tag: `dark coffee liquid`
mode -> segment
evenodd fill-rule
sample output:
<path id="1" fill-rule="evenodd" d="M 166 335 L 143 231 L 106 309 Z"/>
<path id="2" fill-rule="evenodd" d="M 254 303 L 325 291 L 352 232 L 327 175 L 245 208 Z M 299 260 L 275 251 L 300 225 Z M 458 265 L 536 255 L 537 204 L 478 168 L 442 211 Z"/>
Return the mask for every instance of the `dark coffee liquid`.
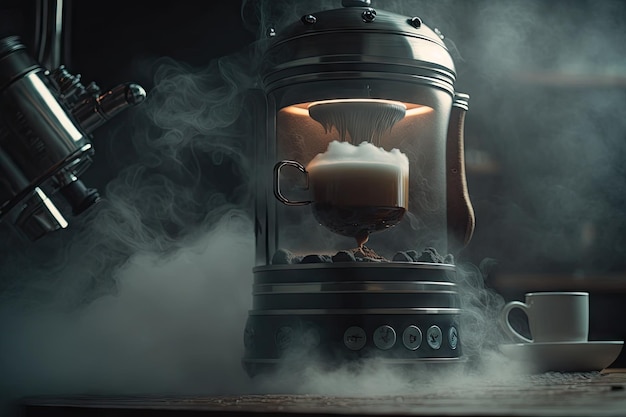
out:
<path id="1" fill-rule="evenodd" d="M 314 215 L 319 222 L 333 232 L 338 234 L 355 238 L 359 241 L 359 237 L 366 236 L 374 232 L 383 230 L 395 226 L 402 219 L 406 209 L 402 207 L 368 206 L 339 206 L 328 203 L 313 203 L 313 209 Z"/>

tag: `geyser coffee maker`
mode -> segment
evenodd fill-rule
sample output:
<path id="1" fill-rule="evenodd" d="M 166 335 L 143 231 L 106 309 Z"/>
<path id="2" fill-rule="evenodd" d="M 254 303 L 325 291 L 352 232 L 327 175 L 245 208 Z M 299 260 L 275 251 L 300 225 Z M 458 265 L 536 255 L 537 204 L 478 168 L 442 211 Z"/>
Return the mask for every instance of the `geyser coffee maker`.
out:
<path id="1" fill-rule="evenodd" d="M 309 14 L 283 30 L 276 27 L 264 58 L 263 77 L 267 130 L 257 147 L 256 232 L 257 261 L 254 270 L 253 301 L 244 333 L 244 367 L 251 376 L 274 368 L 294 358 L 300 363 L 314 357 L 330 364 L 377 357 L 394 364 L 457 363 L 462 360 L 462 330 L 459 326 L 460 304 L 455 277 L 454 254 L 469 242 L 474 228 L 474 216 L 466 186 L 463 149 L 464 118 L 469 96 L 455 91 L 455 65 L 438 30 L 427 27 L 419 17 L 406 17 L 372 8 L 369 1 L 343 0 L 341 8 Z"/>

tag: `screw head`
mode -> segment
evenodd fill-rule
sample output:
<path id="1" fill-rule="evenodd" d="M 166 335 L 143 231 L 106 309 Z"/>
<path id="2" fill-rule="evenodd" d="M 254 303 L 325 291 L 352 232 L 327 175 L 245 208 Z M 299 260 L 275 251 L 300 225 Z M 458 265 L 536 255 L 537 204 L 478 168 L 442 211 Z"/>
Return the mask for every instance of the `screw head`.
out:
<path id="1" fill-rule="evenodd" d="M 376 11 L 373 9 L 368 9 L 362 12 L 362 18 L 364 22 L 369 23 L 374 21 L 376 17 Z"/>
<path id="2" fill-rule="evenodd" d="M 409 24 L 415 28 L 420 28 L 422 24 L 422 20 L 418 17 L 417 16 L 410 18 L 408 21 Z"/>
<path id="3" fill-rule="evenodd" d="M 310 14 L 306 14 L 308 15 L 304 15 L 301 19 L 302 22 L 306 24 L 314 24 L 317 22 L 317 18 L 314 15 Z"/>

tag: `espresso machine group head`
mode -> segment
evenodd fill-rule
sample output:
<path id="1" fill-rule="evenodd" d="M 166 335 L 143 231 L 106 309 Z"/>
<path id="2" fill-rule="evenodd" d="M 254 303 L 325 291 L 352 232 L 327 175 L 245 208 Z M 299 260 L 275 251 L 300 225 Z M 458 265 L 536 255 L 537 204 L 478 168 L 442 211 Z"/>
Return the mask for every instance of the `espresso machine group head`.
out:
<path id="1" fill-rule="evenodd" d="M 80 177 L 91 164 L 94 148 L 91 142 L 91 132 L 125 109 L 143 102 L 147 94 L 140 85 L 132 83 L 121 84 L 103 93 L 94 82 L 84 86 L 79 75 L 73 75 L 62 65 L 49 70 L 31 56 L 19 36 L 10 36 L 0 40 L 0 221 L 9 221 L 31 240 L 36 240 L 51 232 L 68 226 L 65 211 L 69 211 L 73 215 L 78 215 L 100 200 L 98 191 L 83 184 Z"/>

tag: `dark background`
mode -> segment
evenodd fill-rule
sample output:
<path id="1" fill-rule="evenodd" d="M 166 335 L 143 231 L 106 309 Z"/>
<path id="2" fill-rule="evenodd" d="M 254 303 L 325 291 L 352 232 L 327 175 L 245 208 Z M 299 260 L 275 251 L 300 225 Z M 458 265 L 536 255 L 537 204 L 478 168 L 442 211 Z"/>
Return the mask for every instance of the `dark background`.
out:
<path id="1" fill-rule="evenodd" d="M 470 189 L 478 220 L 474 241 L 462 255 L 476 264 L 488 257 L 498 261 L 499 269 L 509 272 L 556 273 L 568 275 L 613 274 L 626 268 L 626 222 L 624 214 L 624 100 L 626 92 L 625 33 L 626 6 L 619 0 L 596 1 L 456 1 L 389 2 L 378 6 L 402 13 L 422 15 L 425 22 L 442 30 L 458 60 L 458 90 L 470 93 L 471 99 L 466 129 L 467 167 Z M 154 73 L 164 56 L 198 69 L 207 65 L 215 58 L 240 51 L 259 37 L 265 22 L 259 22 L 252 11 L 259 2 L 224 1 L 190 2 L 111 1 L 105 2 L 69 2 L 66 14 L 64 63 L 71 72 L 81 74 L 84 83 L 95 81 L 103 90 L 126 81 L 136 81 L 150 91 L 154 84 Z M 96 159 L 84 179 L 102 190 L 119 169 L 133 162 L 133 147 L 117 137 L 132 115 L 123 114 L 95 134 Z M 34 2 L 2 0 L 2 34 L 21 34 L 26 43 L 32 46 L 34 29 Z M 293 2 L 277 1 L 273 9 L 273 20 L 334 4 L 330 1 L 292 6 Z"/>

